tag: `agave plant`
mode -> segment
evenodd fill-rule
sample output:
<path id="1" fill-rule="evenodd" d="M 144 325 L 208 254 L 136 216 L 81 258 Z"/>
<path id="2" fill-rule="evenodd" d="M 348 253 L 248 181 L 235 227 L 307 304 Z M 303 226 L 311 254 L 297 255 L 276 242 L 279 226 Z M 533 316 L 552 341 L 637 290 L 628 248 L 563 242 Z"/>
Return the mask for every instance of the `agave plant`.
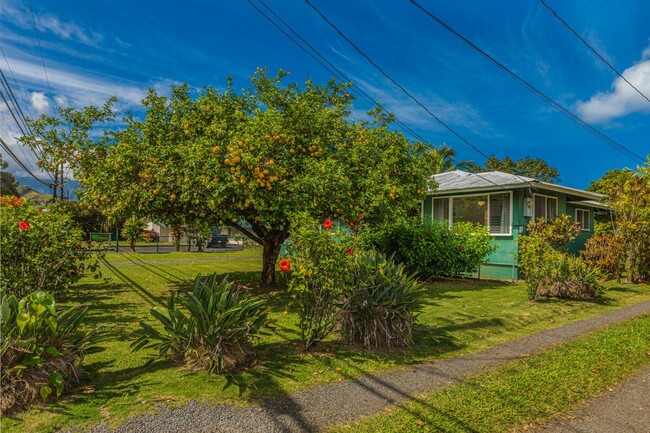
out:
<path id="1" fill-rule="evenodd" d="M 423 291 L 413 275 L 408 275 L 403 266 L 375 251 L 369 251 L 361 254 L 357 259 L 352 273 L 353 287 L 351 294 L 342 305 L 343 317 L 343 329 L 351 341 L 361 342 L 365 347 L 385 347 L 390 348 L 412 344 L 412 327 L 415 315 L 420 308 Z"/>
<path id="2" fill-rule="evenodd" d="M 262 300 L 255 300 L 248 295 L 239 291 L 225 278 L 218 284 L 216 274 L 204 277 L 200 274 L 196 277 L 192 291 L 178 296 L 178 302 L 182 308 L 178 308 L 176 293 L 170 297 L 166 308 L 153 308 L 150 313 L 162 326 L 162 332 L 142 321 L 136 332 L 136 340 L 130 345 L 133 351 L 150 348 L 158 351 L 154 359 L 164 359 L 183 364 L 192 369 L 221 373 L 231 371 L 244 366 L 250 360 L 252 352 L 252 339 L 258 335 L 266 320 L 267 313 Z"/>
<path id="3" fill-rule="evenodd" d="M 85 355 L 98 350 L 95 344 L 100 341 L 96 329 L 84 333 L 78 330 L 87 312 L 87 307 L 81 306 L 58 311 L 52 294 L 45 292 L 35 292 L 19 300 L 13 295 L 8 296 L 4 294 L 0 297 L 0 317 L 1 337 L 0 348 L 1 388 L 0 410 L 5 414 L 30 404 L 40 396 L 45 401 L 51 396 L 59 397 L 74 381 L 78 381 L 79 371 Z"/>

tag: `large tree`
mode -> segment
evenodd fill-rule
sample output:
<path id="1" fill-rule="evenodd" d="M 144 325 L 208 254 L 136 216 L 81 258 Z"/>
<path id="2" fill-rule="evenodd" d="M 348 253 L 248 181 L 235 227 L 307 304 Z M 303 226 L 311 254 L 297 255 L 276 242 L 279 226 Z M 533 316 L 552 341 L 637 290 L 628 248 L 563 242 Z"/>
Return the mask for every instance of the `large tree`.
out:
<path id="1" fill-rule="evenodd" d="M 459 163 L 459 168 L 475 172 L 479 172 L 498 171 L 534 178 L 541 181 L 555 183 L 559 182 L 559 171 L 554 167 L 550 165 L 540 158 L 531 158 L 529 155 L 522 159 L 514 160 L 507 156 L 502 159 L 500 159 L 494 155 L 490 155 L 487 159 L 484 165 L 476 164 L 470 161 Z"/>
<path id="2" fill-rule="evenodd" d="M 595 192 L 606 195 L 612 195 L 622 188 L 625 182 L 634 177 L 634 171 L 627 169 L 615 169 L 609 171 L 599 179 L 591 182 L 587 189 L 589 191 Z"/>
<path id="3" fill-rule="evenodd" d="M 391 128 L 392 116 L 380 111 L 371 112 L 367 121 L 352 121 L 350 115 L 351 96 L 347 92 L 348 85 L 331 81 L 322 86 L 308 80 L 303 88 L 295 83 L 284 85 L 285 71 L 270 77 L 265 70 L 258 70 L 247 89 L 237 93 L 230 82 L 222 93 L 210 87 L 193 99 L 187 86 L 174 87 L 169 99 L 151 90 L 143 103 L 148 110 L 143 120 L 127 119 L 128 128 L 113 135 L 113 143 L 82 151 L 79 177 L 85 188 L 84 198 L 110 206 L 114 213 L 148 213 L 168 223 L 172 217 L 188 225 L 193 220 L 207 220 L 229 224 L 263 246 L 262 285 L 268 287 L 274 285 L 276 260 L 282 243 L 288 238 L 290 224 L 295 215 L 305 213 L 314 218 L 336 217 L 349 222 L 376 222 L 404 214 L 424 196 L 433 165 L 429 146 L 411 142 Z"/>

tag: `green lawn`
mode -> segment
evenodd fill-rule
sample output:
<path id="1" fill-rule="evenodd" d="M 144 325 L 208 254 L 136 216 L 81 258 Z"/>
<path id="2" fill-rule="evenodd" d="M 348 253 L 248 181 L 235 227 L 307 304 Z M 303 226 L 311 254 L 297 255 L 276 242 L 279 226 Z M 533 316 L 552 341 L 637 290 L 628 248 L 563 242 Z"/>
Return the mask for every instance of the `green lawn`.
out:
<path id="1" fill-rule="evenodd" d="M 374 417 L 346 426 L 332 429 L 340 433 L 393 432 L 405 433 L 436 432 L 443 433 L 461 432 L 465 433 L 523 431 L 533 423 L 539 424 L 567 411 L 581 402 L 593 397 L 631 376 L 650 363 L 650 315 L 645 315 L 604 329 L 526 359 L 475 377 L 461 384 L 413 398 L 409 403 Z"/>
<path id="2" fill-rule="evenodd" d="M 466 280 L 441 281 L 428 285 L 428 301 L 415 329 L 415 345 L 412 349 L 389 352 L 372 352 L 336 341 L 325 342 L 310 353 L 304 354 L 298 341 L 297 317 L 283 291 L 255 294 L 269 300 L 271 323 L 267 333 L 259 341 L 257 367 L 245 372 L 225 377 L 190 372 L 159 362 L 145 367 L 146 353 L 131 354 L 128 347 L 136 322 L 149 319 L 149 308 L 164 302 L 173 291 L 188 288 L 197 272 L 226 274 L 248 286 L 254 286 L 259 279 L 261 259 L 235 258 L 238 253 L 224 253 L 115 254 L 106 256 L 109 262 L 133 261 L 138 264 L 102 268 L 103 276 L 111 278 L 108 284 L 88 278 L 81 281 L 65 300 L 69 303 L 90 303 L 89 326 L 100 325 L 112 338 L 103 344 L 105 351 L 87 357 L 85 365 L 88 372 L 77 393 L 52 405 L 37 408 L 2 421 L 2 432 L 49 431 L 74 425 L 86 425 L 108 420 L 113 427 L 129 416 L 154 410 L 161 400 L 173 406 L 185 404 L 190 400 L 226 402 L 233 404 L 254 404 L 257 399 L 280 396 L 311 385 L 336 381 L 345 378 L 480 349 L 488 346 L 650 298 L 650 286 L 611 285 L 605 301 L 598 303 L 546 301 L 533 303 L 527 301 L 525 288 L 521 285 L 486 281 Z M 232 254 L 233 260 L 161 263 L 154 260 L 208 257 Z M 251 248 L 242 254 L 251 255 Z"/>
<path id="3" fill-rule="evenodd" d="M 132 262 L 135 264 L 140 264 L 144 261 L 149 262 L 172 260 L 205 259 L 220 258 L 258 256 L 261 257 L 262 253 L 261 247 L 253 246 L 246 246 L 243 251 L 229 251 L 189 252 L 184 252 L 182 248 L 180 252 L 161 252 L 157 253 L 153 250 L 149 252 L 136 252 L 138 253 L 128 252 L 116 253 L 112 251 L 106 252 L 104 257 L 104 261 L 109 263 L 124 262 Z"/>

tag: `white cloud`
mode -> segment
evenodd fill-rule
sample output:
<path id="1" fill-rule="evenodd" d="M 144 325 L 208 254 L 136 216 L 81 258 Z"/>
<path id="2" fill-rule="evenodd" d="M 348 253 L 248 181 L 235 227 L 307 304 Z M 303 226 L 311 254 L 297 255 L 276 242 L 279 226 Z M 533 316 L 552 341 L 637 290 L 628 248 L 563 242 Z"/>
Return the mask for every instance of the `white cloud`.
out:
<path id="1" fill-rule="evenodd" d="M 619 77 L 613 81 L 610 92 L 600 92 L 594 95 L 587 101 L 578 101 L 576 108 L 580 117 L 587 122 L 600 123 L 606 123 L 633 113 L 650 113 L 650 103 L 624 80 Z M 622 75 L 640 91 L 645 95 L 650 95 L 650 60 L 644 60 L 623 71 Z M 643 60 L 650 55 L 650 47 L 643 52 Z"/>
<path id="2" fill-rule="evenodd" d="M 45 96 L 45 92 L 32 92 L 30 96 L 31 103 L 35 110 L 39 113 L 43 113 L 49 111 L 50 104 L 49 99 Z"/>
<path id="3" fill-rule="evenodd" d="M 101 105 L 112 96 L 117 96 L 123 109 L 138 105 L 146 93 L 146 88 L 141 85 L 79 69 L 74 69 L 70 66 L 49 62 L 47 72 L 52 94 L 46 95 L 53 98 L 57 103 L 65 101 L 75 107 L 81 107 L 89 105 Z M 30 87 L 42 90 L 44 86 L 44 71 L 39 59 L 35 57 L 26 57 L 19 59 L 10 57 L 9 62 L 17 79 Z"/>
<path id="4" fill-rule="evenodd" d="M 34 16 L 37 28 L 41 32 L 47 32 L 53 34 L 62 39 L 69 41 L 75 41 L 90 46 L 98 46 L 98 43 L 103 39 L 102 35 L 84 28 L 76 23 L 64 21 L 52 14 L 48 13 L 39 13 L 36 10 Z M 3 15 L 14 24 L 24 29 L 33 29 L 32 12 L 26 5 L 5 1 L 2 8 Z"/>

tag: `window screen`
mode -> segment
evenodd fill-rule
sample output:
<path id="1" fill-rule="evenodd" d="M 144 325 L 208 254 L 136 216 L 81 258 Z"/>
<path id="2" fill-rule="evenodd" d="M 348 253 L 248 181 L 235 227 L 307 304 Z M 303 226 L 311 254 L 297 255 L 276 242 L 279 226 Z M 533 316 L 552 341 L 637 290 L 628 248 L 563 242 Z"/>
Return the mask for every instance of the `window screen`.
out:
<path id="1" fill-rule="evenodd" d="M 440 221 L 449 220 L 449 198 L 439 198 L 433 200 L 433 219 Z"/>
<path id="2" fill-rule="evenodd" d="M 490 194 L 489 199 L 489 225 L 490 233 L 495 234 L 503 234 L 510 233 L 510 193 L 504 193 L 502 194 Z"/>

